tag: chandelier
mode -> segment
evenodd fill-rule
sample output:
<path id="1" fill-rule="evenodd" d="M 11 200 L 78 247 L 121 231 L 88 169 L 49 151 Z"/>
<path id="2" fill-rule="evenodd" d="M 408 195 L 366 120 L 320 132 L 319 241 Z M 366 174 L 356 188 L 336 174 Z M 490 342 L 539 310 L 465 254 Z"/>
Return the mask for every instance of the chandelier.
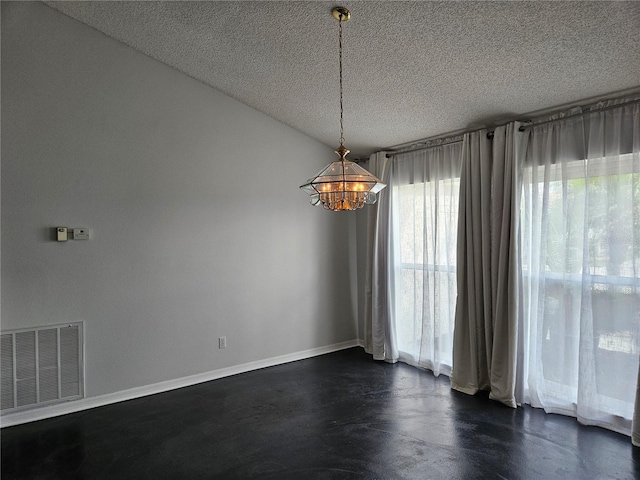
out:
<path id="1" fill-rule="evenodd" d="M 300 188 L 311 196 L 310 201 L 313 206 L 321 205 L 326 209 L 334 211 L 353 210 L 361 208 L 366 204 L 374 204 L 377 199 L 377 194 L 386 186 L 376 177 L 355 163 L 345 158 L 350 151 L 344 145 L 343 108 L 342 42 L 342 23 L 348 21 L 351 17 L 350 11 L 343 7 L 335 7 L 332 11 L 332 15 L 339 23 L 339 74 L 340 96 L 340 146 L 334 151 L 341 159 L 331 163 L 304 184 Z"/>

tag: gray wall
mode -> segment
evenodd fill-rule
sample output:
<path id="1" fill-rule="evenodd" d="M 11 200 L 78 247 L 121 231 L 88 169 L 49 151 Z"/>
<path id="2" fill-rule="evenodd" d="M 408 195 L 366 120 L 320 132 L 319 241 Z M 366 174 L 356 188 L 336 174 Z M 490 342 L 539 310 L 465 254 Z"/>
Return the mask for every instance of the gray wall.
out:
<path id="1" fill-rule="evenodd" d="M 348 247 L 356 221 L 351 217 L 312 207 L 297 186 L 335 157 L 330 148 L 120 43 L 41 4 L 2 2 L 2 165 L 1 308 L 3 330 L 84 320 L 86 339 L 86 393 L 90 397 L 358 338 Z M 52 239 L 54 226 L 89 227 L 92 240 L 58 243 Z M 217 336 L 227 336 L 228 349 L 217 349 Z"/>

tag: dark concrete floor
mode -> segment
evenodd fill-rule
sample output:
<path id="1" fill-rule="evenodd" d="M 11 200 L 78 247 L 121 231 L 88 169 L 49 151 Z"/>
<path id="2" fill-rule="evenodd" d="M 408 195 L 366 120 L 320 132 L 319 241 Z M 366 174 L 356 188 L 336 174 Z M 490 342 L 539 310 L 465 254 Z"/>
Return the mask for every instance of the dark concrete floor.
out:
<path id="1" fill-rule="evenodd" d="M 19 479 L 374 479 L 625 479 L 640 478 L 640 449 L 632 447 L 630 438 L 598 428 L 579 425 L 574 419 L 545 413 L 525 406 L 514 411 L 482 395 L 473 397 L 451 391 L 447 377 L 434 378 L 432 374 L 403 364 L 392 365 L 373 361 L 360 347 L 231 377 L 182 389 L 1 430 L 2 480 Z"/>

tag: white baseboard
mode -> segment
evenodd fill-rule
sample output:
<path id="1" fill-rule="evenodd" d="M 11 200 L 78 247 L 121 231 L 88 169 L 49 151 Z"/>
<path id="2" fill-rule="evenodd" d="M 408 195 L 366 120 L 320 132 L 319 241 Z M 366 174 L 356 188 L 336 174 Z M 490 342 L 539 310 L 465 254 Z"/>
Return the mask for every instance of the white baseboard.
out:
<path id="1" fill-rule="evenodd" d="M 26 410 L 13 413 L 8 413 L 0 417 L 0 427 L 2 428 L 54 417 L 137 398 L 164 392 L 258 369 L 282 364 L 313 357 L 361 345 L 362 341 L 356 340 L 344 342 L 256 361 L 171 380 L 112 393 L 49 406 L 37 407 L 31 410 Z"/>

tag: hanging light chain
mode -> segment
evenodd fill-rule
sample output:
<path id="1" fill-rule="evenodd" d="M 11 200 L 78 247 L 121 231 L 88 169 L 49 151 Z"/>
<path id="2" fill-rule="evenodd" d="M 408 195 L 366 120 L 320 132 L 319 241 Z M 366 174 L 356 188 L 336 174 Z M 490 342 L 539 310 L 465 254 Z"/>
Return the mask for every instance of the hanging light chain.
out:
<path id="1" fill-rule="evenodd" d="M 340 146 L 344 146 L 344 137 L 343 114 L 343 73 L 342 56 L 343 52 L 342 37 L 342 21 L 343 16 L 341 13 L 339 20 L 339 69 L 340 103 Z"/>

